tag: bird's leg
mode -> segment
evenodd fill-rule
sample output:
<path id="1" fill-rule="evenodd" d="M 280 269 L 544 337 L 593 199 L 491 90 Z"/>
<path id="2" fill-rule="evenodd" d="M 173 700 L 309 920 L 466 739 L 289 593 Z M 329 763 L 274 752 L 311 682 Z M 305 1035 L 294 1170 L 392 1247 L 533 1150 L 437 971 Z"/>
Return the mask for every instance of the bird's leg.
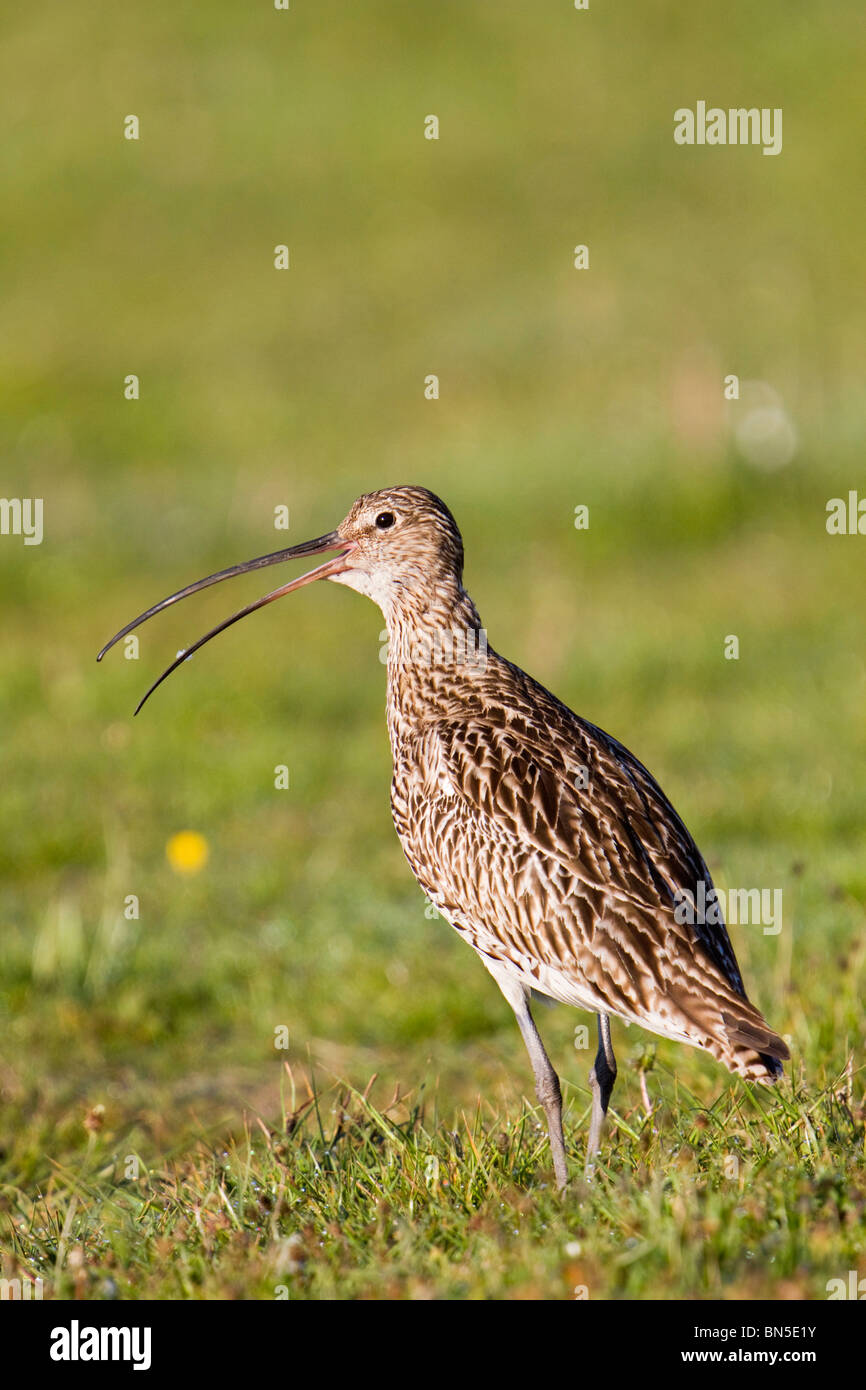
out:
<path id="1" fill-rule="evenodd" d="M 526 996 L 522 995 L 521 1007 L 510 998 L 533 1067 L 537 1097 L 544 1108 L 547 1120 L 549 1139 L 557 1187 L 561 1193 L 567 1185 L 568 1177 L 562 1121 L 562 1104 L 560 1083 L 549 1059 L 531 1014 Z"/>
<path id="2" fill-rule="evenodd" d="M 599 1152 L 602 1128 L 617 1073 L 617 1068 L 610 1035 L 609 1017 L 601 1012 L 598 1016 L 598 1031 L 599 1045 L 597 1055 L 589 1077 L 592 1094 L 592 1111 L 586 1161 L 585 1175 L 588 1179 L 593 1173 L 595 1155 Z"/>
<path id="3" fill-rule="evenodd" d="M 496 981 L 505 998 L 513 1009 L 533 1067 L 537 1097 L 544 1108 L 547 1120 L 549 1139 L 557 1187 L 561 1193 L 567 1185 L 568 1175 L 562 1121 L 562 1107 L 560 1083 L 549 1059 L 529 1009 L 529 989 L 500 963 L 479 951 L 485 966 Z"/>

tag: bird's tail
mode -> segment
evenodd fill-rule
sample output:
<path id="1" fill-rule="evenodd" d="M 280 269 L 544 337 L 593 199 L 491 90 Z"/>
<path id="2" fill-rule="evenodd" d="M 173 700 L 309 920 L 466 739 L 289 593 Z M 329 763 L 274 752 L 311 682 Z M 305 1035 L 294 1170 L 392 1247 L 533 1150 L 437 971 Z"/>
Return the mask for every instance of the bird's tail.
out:
<path id="1" fill-rule="evenodd" d="M 686 998 L 681 994 L 677 1000 L 681 1039 L 706 1050 L 732 1072 L 748 1080 L 772 1084 L 783 1074 L 782 1063 L 790 1058 L 790 1053 L 784 1040 L 770 1028 L 758 1009 L 730 983 L 715 976 L 699 999 L 692 993 Z"/>
<path id="2" fill-rule="evenodd" d="M 719 1058 L 733 1072 L 749 1080 L 772 1084 L 784 1073 L 782 1063 L 791 1057 L 785 1041 L 768 1026 L 758 1010 L 744 997 L 736 1011 L 723 1009 L 721 1016 L 726 1035 L 727 1047 L 719 1051 Z"/>

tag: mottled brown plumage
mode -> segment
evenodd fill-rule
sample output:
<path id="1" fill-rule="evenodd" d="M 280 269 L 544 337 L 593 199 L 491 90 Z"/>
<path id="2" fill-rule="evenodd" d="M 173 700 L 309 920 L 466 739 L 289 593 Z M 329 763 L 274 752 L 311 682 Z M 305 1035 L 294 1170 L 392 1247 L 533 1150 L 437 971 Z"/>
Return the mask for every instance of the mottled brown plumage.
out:
<path id="1" fill-rule="evenodd" d="M 241 616 L 314 578 L 326 577 L 364 593 L 380 605 L 388 626 L 387 717 L 394 767 L 391 801 L 394 823 L 409 865 L 433 904 L 478 953 L 514 1008 L 533 1062 L 537 1088 L 547 1113 L 557 1180 L 566 1181 L 559 1085 L 529 1013 L 530 991 L 598 1013 L 600 1047 L 592 1074 L 593 1112 L 588 1158 L 591 1165 L 616 1071 L 608 1022 L 610 1014 L 707 1051 L 739 1075 L 758 1081 L 775 1081 L 789 1050 L 748 1000 L 724 922 L 684 922 L 676 904 L 694 900 L 701 882 L 712 901 L 712 881 L 694 840 L 650 773 L 623 745 L 567 708 L 538 683 L 488 646 L 476 608 L 462 585 L 463 547 L 458 527 L 444 503 L 422 487 L 393 487 L 359 498 L 336 533 L 220 573 L 173 595 L 124 629 L 123 634 L 161 608 L 216 580 L 302 554 L 340 548 L 340 555 L 246 608 L 201 640 L 197 647 Z"/>

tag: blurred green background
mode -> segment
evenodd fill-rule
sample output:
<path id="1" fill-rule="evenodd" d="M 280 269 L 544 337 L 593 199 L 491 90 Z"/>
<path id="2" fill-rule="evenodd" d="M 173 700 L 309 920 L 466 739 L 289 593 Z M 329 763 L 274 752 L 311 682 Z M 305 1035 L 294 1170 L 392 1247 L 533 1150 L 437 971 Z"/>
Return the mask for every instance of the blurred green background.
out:
<path id="1" fill-rule="evenodd" d="M 278 1113 L 281 1063 L 273 1028 L 287 1025 L 294 1063 L 365 1084 L 437 1087 L 443 1113 L 485 1095 L 515 1109 L 532 1084 L 520 1037 L 493 982 L 445 923 L 429 920 L 390 826 L 380 613 L 335 585 L 316 586 L 234 628 L 174 676 L 133 723 L 135 702 L 180 647 L 266 587 L 255 577 L 200 595 L 141 629 L 140 660 L 94 656 L 115 629 L 164 594 L 215 569 L 334 527 L 358 493 L 393 483 L 423 483 L 444 497 L 465 533 L 467 583 L 497 648 L 633 749 L 657 776 L 696 837 L 720 885 L 783 888 L 785 918 L 778 938 L 744 926 L 732 933 L 751 995 L 792 1042 L 794 1070 L 824 1085 L 863 1044 L 865 539 L 827 536 L 826 500 L 866 486 L 862 242 L 865 159 L 860 117 L 866 18 L 854 0 L 821 11 L 798 0 L 691 7 L 649 2 L 577 12 L 567 3 L 292 3 L 289 12 L 221 0 L 128 7 L 88 0 L 73 7 L 35 6 L 0 18 L 2 494 L 45 499 L 43 545 L 1 536 L 3 793 L 0 799 L 0 1096 L 5 1200 L 15 1212 L 92 1142 L 81 1120 L 96 1105 L 105 1152 L 165 1155 L 247 1111 Z M 784 149 L 676 147 L 672 112 L 697 102 L 784 108 Z M 571 1045 L 578 1014 L 560 1008 L 540 1020 L 564 1078 L 583 1088 L 590 1059 Z M 729 1080 L 708 1058 L 660 1042 L 659 1059 L 710 1100 Z M 169 837 L 190 828 L 207 838 L 211 857 L 197 876 L 179 877 L 165 859 Z M 634 1077 L 622 1080 L 621 1109 L 640 1101 Z M 291 507 L 290 536 L 272 526 L 277 505 Z M 126 115 L 140 117 L 140 140 L 122 138 Z M 273 269 L 278 243 L 290 246 L 291 269 Z M 140 400 L 123 399 L 127 374 L 140 376 Z M 274 790 L 275 765 L 289 766 L 290 790 Z M 573 269 L 576 244 L 589 245 L 589 270 Z M 740 376 L 740 401 L 724 400 L 727 375 Z M 740 660 L 723 659 L 727 635 L 739 636 Z M 440 140 L 424 139 L 426 115 L 439 116 Z M 424 378 L 437 374 L 441 398 L 425 400 Z M 123 917 L 128 894 L 140 898 L 140 920 Z M 577 505 L 590 507 L 589 530 L 574 529 Z M 618 1028 L 624 1057 L 640 1039 Z"/>

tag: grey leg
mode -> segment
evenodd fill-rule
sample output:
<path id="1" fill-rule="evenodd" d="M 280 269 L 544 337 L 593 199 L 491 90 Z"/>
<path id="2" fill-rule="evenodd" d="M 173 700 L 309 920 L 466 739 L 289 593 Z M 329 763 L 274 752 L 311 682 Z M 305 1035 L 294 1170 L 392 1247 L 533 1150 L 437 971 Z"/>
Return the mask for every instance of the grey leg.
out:
<path id="1" fill-rule="evenodd" d="M 536 1094 L 544 1108 L 547 1120 L 550 1146 L 557 1186 L 561 1193 L 567 1185 L 568 1177 L 562 1122 L 562 1103 L 559 1079 L 551 1064 L 529 1009 L 528 1002 L 524 999 L 523 1011 L 514 1010 L 532 1063 L 535 1079 Z"/>
<path id="2" fill-rule="evenodd" d="M 568 1175 L 562 1121 L 562 1103 L 559 1079 L 550 1062 L 530 1011 L 528 995 L 524 987 L 499 969 L 486 958 L 482 957 L 487 968 L 494 977 L 515 1013 L 533 1068 L 537 1096 L 545 1111 L 548 1127 L 549 1140 L 557 1187 L 561 1193 L 567 1185 Z"/>
<path id="3" fill-rule="evenodd" d="M 592 1093 L 592 1111 L 585 1172 L 587 1177 L 591 1176 L 594 1166 L 595 1155 L 599 1152 L 602 1129 L 617 1072 L 616 1062 L 611 1041 L 608 1015 L 598 1014 L 598 1030 L 599 1046 L 594 1065 L 589 1076 Z"/>

